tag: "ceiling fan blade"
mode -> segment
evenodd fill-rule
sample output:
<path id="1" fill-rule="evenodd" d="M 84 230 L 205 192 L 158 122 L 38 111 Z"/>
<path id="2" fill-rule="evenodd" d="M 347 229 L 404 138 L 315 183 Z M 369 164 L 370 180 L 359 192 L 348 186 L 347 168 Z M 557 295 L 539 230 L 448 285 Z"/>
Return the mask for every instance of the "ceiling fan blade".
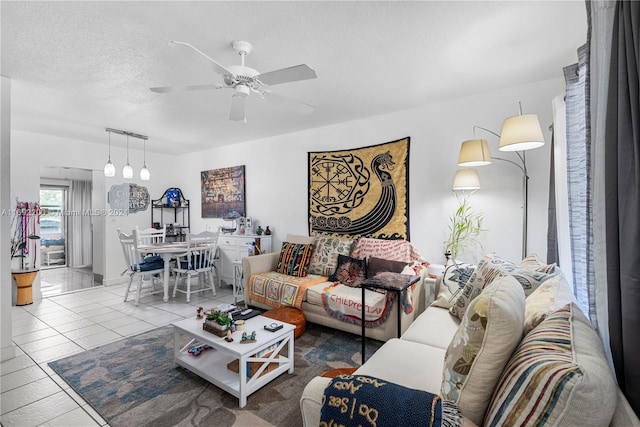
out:
<path id="1" fill-rule="evenodd" d="M 301 113 L 306 114 L 310 114 L 314 112 L 316 107 L 312 105 L 293 99 L 268 91 L 264 91 L 263 98 L 277 105 L 294 110 Z"/>
<path id="2" fill-rule="evenodd" d="M 187 91 L 204 90 L 219 89 L 223 87 L 222 85 L 218 84 L 204 84 L 200 85 L 179 86 L 175 87 L 153 87 L 149 89 L 152 91 L 158 93 L 180 92 Z"/>
<path id="3" fill-rule="evenodd" d="M 296 81 L 311 79 L 317 78 L 316 71 L 305 64 L 295 66 L 281 69 L 259 74 L 256 78 L 262 83 L 266 85 L 274 85 Z"/>
<path id="4" fill-rule="evenodd" d="M 195 47 L 188 43 L 177 41 L 171 41 L 170 44 L 174 44 L 183 45 L 189 47 L 204 57 L 209 61 L 208 65 L 215 71 L 220 74 L 224 76 L 233 76 L 233 73 L 226 68 L 222 65 Z"/>
<path id="5" fill-rule="evenodd" d="M 229 119 L 235 121 L 246 121 L 245 116 L 245 104 L 246 96 L 242 96 L 235 94 L 232 97 L 232 101 L 230 111 Z"/>

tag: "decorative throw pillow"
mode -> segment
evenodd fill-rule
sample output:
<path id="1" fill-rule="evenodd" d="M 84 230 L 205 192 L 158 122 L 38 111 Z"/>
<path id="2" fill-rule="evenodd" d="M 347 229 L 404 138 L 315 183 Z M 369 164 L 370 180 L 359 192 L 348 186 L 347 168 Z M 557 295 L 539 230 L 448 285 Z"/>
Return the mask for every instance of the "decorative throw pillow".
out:
<path id="1" fill-rule="evenodd" d="M 448 265 L 439 281 L 439 287 L 437 299 L 430 305 L 445 308 L 450 308 L 453 302 L 475 271 L 475 265 L 462 263 Z"/>
<path id="2" fill-rule="evenodd" d="M 450 343 L 445 356 L 441 394 L 442 398 L 454 401 L 465 415 L 477 424 L 481 425 L 495 388 L 512 353 L 519 343 L 522 337 L 525 297 L 522 288 L 514 278 L 506 276 L 495 281 L 483 290 L 481 294 L 470 303 L 460 324 Z"/>
<path id="3" fill-rule="evenodd" d="M 297 244 L 289 242 L 283 242 L 276 270 L 278 273 L 298 277 L 305 277 L 307 274 L 307 269 L 311 256 L 313 245 L 311 244 Z"/>
<path id="4" fill-rule="evenodd" d="M 388 260 L 374 257 L 369 257 L 367 265 L 367 278 L 371 278 L 380 272 L 387 272 L 402 273 L 404 269 L 408 264 L 404 262 Z"/>
<path id="5" fill-rule="evenodd" d="M 450 313 L 461 319 L 469 302 L 479 295 L 481 291 L 495 279 L 505 276 L 513 276 L 521 285 L 527 297 L 532 292 L 542 283 L 558 273 L 548 274 L 530 270 L 516 265 L 503 259 L 494 253 L 490 253 L 484 257 L 479 263 L 475 271 L 462 290 L 454 300 L 450 309 Z"/>
<path id="6" fill-rule="evenodd" d="M 422 262 L 426 261 L 410 242 L 403 240 L 391 240 L 368 238 L 359 238 L 350 256 L 359 259 L 365 259 L 370 257 L 374 257 L 396 261 L 410 263 L 415 261 Z"/>
<path id="7" fill-rule="evenodd" d="M 576 305 L 571 303 L 551 314 L 525 336 L 511 357 L 499 382 L 485 417 L 483 426 L 528 426 L 551 425 L 578 426 L 609 426 L 616 406 L 617 385 L 605 355 L 601 341 L 588 320 Z"/>
<path id="8" fill-rule="evenodd" d="M 521 261 L 520 267 L 526 268 L 531 270 L 549 274 L 554 272 L 557 266 L 555 263 L 547 264 L 541 261 L 536 254 L 530 254 Z"/>
<path id="9" fill-rule="evenodd" d="M 366 278 L 366 261 L 342 255 L 338 255 L 338 264 L 334 273 L 329 277 L 329 281 L 338 282 L 344 285 L 352 287 L 359 287 Z"/>
<path id="10" fill-rule="evenodd" d="M 323 276 L 329 276 L 336 270 L 338 255 L 342 254 L 347 256 L 351 253 L 356 239 L 332 235 L 320 235 L 315 238 L 313 250 L 308 270 L 308 274 L 315 274 Z"/>
<path id="11" fill-rule="evenodd" d="M 566 302 L 558 298 L 558 291 L 563 281 L 567 282 L 563 275 L 558 275 L 541 284 L 533 293 L 526 298 L 524 325 L 524 334 L 527 334 L 540 323 L 550 314 L 562 307 Z M 569 286 L 566 282 L 563 286 Z"/>

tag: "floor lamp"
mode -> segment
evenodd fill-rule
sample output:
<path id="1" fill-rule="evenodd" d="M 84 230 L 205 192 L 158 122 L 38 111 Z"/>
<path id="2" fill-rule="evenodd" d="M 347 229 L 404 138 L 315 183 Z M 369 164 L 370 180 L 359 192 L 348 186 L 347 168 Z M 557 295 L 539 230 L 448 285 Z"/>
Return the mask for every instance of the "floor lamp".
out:
<path id="1" fill-rule="evenodd" d="M 494 160 L 503 161 L 514 165 L 520 169 L 523 175 L 523 215 L 522 238 L 522 259 L 527 256 L 528 199 L 528 178 L 525 151 L 540 147 L 545 143 L 538 117 L 534 114 L 522 114 L 520 106 L 520 114 L 504 120 L 500 134 L 479 126 L 474 126 L 474 137 L 476 129 L 481 129 L 499 137 L 499 150 L 515 152 L 519 162 L 491 156 L 487 141 L 483 139 L 473 139 L 465 141 L 461 145 L 458 162 L 458 166 L 471 167 L 489 165 Z"/>

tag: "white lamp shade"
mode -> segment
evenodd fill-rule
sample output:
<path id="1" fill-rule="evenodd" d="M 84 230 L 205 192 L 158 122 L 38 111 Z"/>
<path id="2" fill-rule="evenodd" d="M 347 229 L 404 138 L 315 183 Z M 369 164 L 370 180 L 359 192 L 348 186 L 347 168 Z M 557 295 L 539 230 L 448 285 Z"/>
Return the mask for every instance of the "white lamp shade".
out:
<path id="1" fill-rule="evenodd" d="M 134 178 L 133 177 L 133 168 L 127 163 L 123 168 L 122 172 L 123 176 L 123 178 L 128 179 Z"/>
<path id="2" fill-rule="evenodd" d="M 141 180 L 145 181 L 149 181 L 150 179 L 150 173 L 149 169 L 145 166 L 140 170 L 140 176 Z"/>
<path id="3" fill-rule="evenodd" d="M 116 172 L 114 164 L 109 160 L 105 165 L 103 170 L 105 178 L 106 177 L 114 177 Z"/>
<path id="4" fill-rule="evenodd" d="M 483 139 L 473 139 L 462 142 L 459 154 L 458 165 L 468 167 L 482 166 L 491 164 L 491 155 L 489 150 L 487 141 Z"/>
<path id="5" fill-rule="evenodd" d="M 534 114 L 526 114 L 510 117 L 504 120 L 502 127 L 499 145 L 499 150 L 504 151 L 521 151 L 528 150 L 540 147 L 545 143 L 538 116 Z"/>
<path id="6" fill-rule="evenodd" d="M 480 182 L 478 172 L 474 169 L 461 169 L 456 172 L 454 179 L 453 186 L 454 191 L 476 190 L 480 189 Z"/>

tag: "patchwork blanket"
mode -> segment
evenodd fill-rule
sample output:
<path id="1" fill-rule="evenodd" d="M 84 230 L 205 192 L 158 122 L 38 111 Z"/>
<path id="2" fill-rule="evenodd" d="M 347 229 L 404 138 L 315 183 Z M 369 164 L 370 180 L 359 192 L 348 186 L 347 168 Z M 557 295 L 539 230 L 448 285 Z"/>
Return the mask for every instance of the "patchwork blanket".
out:
<path id="1" fill-rule="evenodd" d="M 331 380 L 324 392 L 321 411 L 320 426 L 403 426 L 452 427 L 462 425 L 462 417 L 454 402 L 441 399 L 439 396 L 428 392 L 409 388 L 373 377 L 361 375 L 339 375 Z"/>
<path id="2" fill-rule="evenodd" d="M 251 275 L 249 279 L 249 295 L 250 299 L 261 302 L 275 308 L 286 306 L 290 306 L 300 308 L 306 289 L 309 286 L 327 281 L 327 276 L 322 276 L 309 274 L 305 277 L 297 277 L 286 275 L 272 271 L 263 273 Z"/>

